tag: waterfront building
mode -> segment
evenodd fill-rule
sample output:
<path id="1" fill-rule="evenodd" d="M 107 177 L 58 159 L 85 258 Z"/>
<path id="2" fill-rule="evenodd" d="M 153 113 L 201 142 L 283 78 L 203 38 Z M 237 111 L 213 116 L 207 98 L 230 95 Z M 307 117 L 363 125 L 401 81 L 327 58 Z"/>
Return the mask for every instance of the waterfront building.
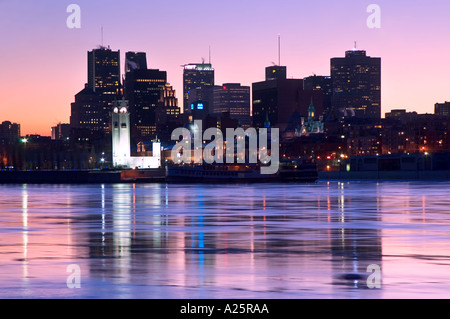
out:
<path id="1" fill-rule="evenodd" d="M 176 96 L 176 92 L 173 87 L 168 83 L 166 83 L 159 100 L 158 105 L 155 112 L 156 114 L 156 126 L 157 134 L 158 138 L 164 142 L 168 142 L 171 141 L 171 132 L 182 125 L 182 120 L 181 111 L 178 105 L 178 99 Z"/>
<path id="2" fill-rule="evenodd" d="M 346 52 L 344 57 L 331 58 L 331 74 L 333 94 L 332 97 L 332 106 L 335 111 L 339 112 L 340 116 L 347 117 L 370 118 L 377 119 L 381 119 L 381 58 L 367 56 L 366 51 L 354 49 Z"/>
<path id="3" fill-rule="evenodd" d="M 102 133 L 110 133 L 110 111 L 114 101 L 122 96 L 122 90 L 120 80 L 120 51 L 113 51 L 108 47 L 101 47 L 88 52 L 88 80 L 84 89 L 75 95 L 75 101 L 71 106 L 71 115 L 70 122 L 71 128 L 80 129 L 88 129 L 92 131 L 98 131 Z"/>
<path id="4" fill-rule="evenodd" d="M 315 75 L 304 78 L 304 91 L 318 91 L 322 93 L 322 105 L 320 108 L 324 111 L 319 115 L 323 115 L 325 120 L 331 120 L 336 115 L 332 113 L 332 98 L 333 92 L 332 85 L 332 81 L 330 76 L 322 76 Z"/>
<path id="5" fill-rule="evenodd" d="M 272 127 L 279 128 L 282 133 L 286 131 L 294 131 L 297 126 L 301 124 L 301 117 L 307 118 L 311 99 L 313 99 L 317 114 L 323 114 L 323 93 L 318 90 L 304 90 L 304 79 L 288 79 L 281 76 L 276 78 L 268 78 L 264 81 L 258 82 L 252 84 L 252 120 L 254 128 L 263 128 L 268 119 Z"/>
<path id="6" fill-rule="evenodd" d="M 317 119 L 316 109 L 311 98 L 311 103 L 309 108 L 308 111 L 308 117 L 306 120 L 302 117 L 302 122 L 298 131 L 297 130 L 297 135 L 300 136 L 308 136 L 312 134 L 320 134 L 324 133 L 324 129 L 323 116 L 319 116 Z"/>
<path id="7" fill-rule="evenodd" d="M 127 73 L 124 82 L 124 89 L 125 97 L 129 102 L 130 120 L 132 136 L 132 140 L 136 143 L 143 140 L 149 141 L 155 138 L 157 134 L 156 114 L 156 110 L 167 82 L 167 72 L 156 69 L 144 69 L 134 69 Z"/>
<path id="8" fill-rule="evenodd" d="M 115 101 L 112 116 L 112 141 L 113 163 L 113 167 L 134 168 L 146 169 L 153 168 L 157 168 L 161 167 L 161 143 L 158 141 L 153 141 L 153 151 L 152 156 L 131 156 L 130 122 L 130 114 L 128 110 L 129 102 L 125 100 L 118 101 Z"/>
<path id="9" fill-rule="evenodd" d="M 68 124 L 58 123 L 57 125 L 51 128 L 51 136 L 52 140 L 69 140 L 70 136 L 70 124 Z"/>
<path id="10" fill-rule="evenodd" d="M 450 116 L 450 102 L 446 102 L 444 103 L 436 103 L 435 106 L 435 115 L 446 116 Z"/>
<path id="11" fill-rule="evenodd" d="M 418 114 L 415 112 L 407 112 L 404 110 L 396 110 L 386 114 L 386 118 L 383 122 L 382 141 L 384 154 L 407 153 L 413 153 L 420 152 L 425 153 L 438 152 L 450 150 L 450 116 L 444 116 L 432 114 Z"/>
<path id="12" fill-rule="evenodd" d="M 238 83 L 226 83 L 221 86 L 213 86 L 212 100 L 210 110 L 213 113 L 221 113 L 228 112 L 231 118 L 238 120 L 241 126 L 246 129 L 251 126 L 250 101 L 250 86 L 243 86 Z"/>
<path id="13" fill-rule="evenodd" d="M 192 113 L 192 105 L 202 104 L 205 111 L 208 111 L 208 103 L 210 99 L 211 90 L 207 90 L 214 86 L 215 71 L 210 63 L 206 63 L 193 63 L 184 65 L 183 76 L 183 112 L 190 114 Z"/>
<path id="14" fill-rule="evenodd" d="M 5 121 L 0 124 L 0 142 L 2 142 L 8 144 L 18 143 L 21 135 L 20 134 L 20 124 L 9 122 L 11 121 Z"/>

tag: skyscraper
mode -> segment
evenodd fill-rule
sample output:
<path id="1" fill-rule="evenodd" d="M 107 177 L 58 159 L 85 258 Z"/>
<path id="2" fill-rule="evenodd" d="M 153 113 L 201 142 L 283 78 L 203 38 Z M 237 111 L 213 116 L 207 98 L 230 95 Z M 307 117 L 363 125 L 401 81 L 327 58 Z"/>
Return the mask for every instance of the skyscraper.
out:
<path id="1" fill-rule="evenodd" d="M 220 113 L 229 112 L 232 119 L 237 119 L 244 128 L 251 126 L 250 101 L 250 86 L 242 86 L 238 83 L 227 83 L 220 86 L 214 86 L 213 89 L 211 104 L 210 113 Z"/>
<path id="2" fill-rule="evenodd" d="M 166 141 L 171 141 L 171 132 L 175 129 L 181 126 L 180 112 L 180 108 L 178 106 L 178 100 L 176 96 L 176 92 L 170 84 L 166 83 L 164 88 L 161 94 L 160 100 L 158 102 L 158 106 L 156 109 L 156 120 L 157 136 L 159 140 Z"/>
<path id="3" fill-rule="evenodd" d="M 254 83 L 252 88 L 253 92 L 253 125 L 257 128 L 262 128 L 266 126 L 265 123 L 269 122 L 271 127 L 276 127 L 283 131 L 287 128 L 290 118 L 294 113 L 298 113 L 298 121 L 300 124 L 301 115 L 307 116 L 307 104 L 302 111 L 300 103 L 300 95 L 303 90 L 303 79 L 278 79 Z"/>
<path id="4" fill-rule="evenodd" d="M 167 82 L 167 72 L 156 69 L 134 69 L 126 74 L 124 85 L 125 89 L 125 97 L 129 102 L 129 107 L 131 126 L 132 141 L 136 143 L 142 140 L 150 141 L 156 137 L 156 109 L 162 93 Z"/>
<path id="5" fill-rule="evenodd" d="M 188 64 L 184 66 L 183 79 L 183 106 L 184 112 L 190 113 L 192 104 L 202 103 L 205 108 L 208 108 L 207 104 L 210 99 L 211 90 L 207 90 L 213 86 L 214 86 L 214 70 L 211 64 L 201 63 L 203 64 Z"/>
<path id="6" fill-rule="evenodd" d="M 72 128 L 82 128 L 105 133 L 110 132 L 110 111 L 112 108 L 113 102 L 122 96 L 122 90 L 120 82 L 120 51 L 113 51 L 109 48 L 101 47 L 88 52 L 88 80 L 84 89 L 75 95 L 75 101 L 71 107 L 71 115 L 70 124 Z"/>
<path id="7" fill-rule="evenodd" d="M 126 73 L 137 69 L 147 69 L 147 62 L 146 53 L 144 52 L 126 52 L 125 71 Z"/>
<path id="8" fill-rule="evenodd" d="M 366 55 L 366 51 L 359 50 L 355 50 L 347 51 L 344 58 L 331 58 L 331 74 L 333 91 L 332 104 L 333 110 L 339 112 L 339 116 L 349 117 L 370 118 L 381 119 L 381 58 L 374 58 Z"/>
<path id="9" fill-rule="evenodd" d="M 120 85 L 120 51 L 113 51 L 109 48 L 101 47 L 99 49 L 95 49 L 89 52 L 88 53 L 88 87 L 92 89 L 94 92 L 106 95 L 117 95 L 117 90 Z"/>
<path id="10" fill-rule="evenodd" d="M 323 110 L 322 92 L 310 90 L 304 91 L 304 79 L 286 79 L 286 67 L 278 66 L 266 68 L 266 80 L 261 82 L 253 83 L 252 87 L 253 97 L 253 126 L 257 128 L 266 127 L 269 123 L 270 126 L 279 128 L 282 133 L 301 124 L 302 118 L 308 118 L 308 109 L 312 100 L 316 108 L 316 114 L 322 114 Z M 272 75 L 279 73 L 276 77 Z"/>
<path id="11" fill-rule="evenodd" d="M 274 65 L 275 66 L 267 67 L 266 70 L 266 81 L 281 79 L 286 79 L 287 77 L 287 68 L 286 66 L 282 66 Z"/>
<path id="12" fill-rule="evenodd" d="M 11 121 L 5 121 L 0 124 L 0 142 L 7 143 L 11 143 L 11 144 L 19 142 L 20 136 L 20 124 L 14 123 L 9 122 Z"/>
<path id="13" fill-rule="evenodd" d="M 323 111 L 323 115 L 326 120 L 330 114 L 331 109 L 332 105 L 332 98 L 333 92 L 332 85 L 332 81 L 330 76 L 320 76 L 315 75 L 308 77 L 304 78 L 304 91 L 317 91 L 322 92 L 323 98 L 323 103 L 322 107 Z"/>

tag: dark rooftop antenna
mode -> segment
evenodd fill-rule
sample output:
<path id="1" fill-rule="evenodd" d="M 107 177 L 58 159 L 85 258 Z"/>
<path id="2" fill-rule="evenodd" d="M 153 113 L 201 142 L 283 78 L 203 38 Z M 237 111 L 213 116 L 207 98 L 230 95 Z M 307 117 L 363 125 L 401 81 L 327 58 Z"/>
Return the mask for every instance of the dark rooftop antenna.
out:
<path id="1" fill-rule="evenodd" d="M 281 36 L 282 35 L 278 34 L 278 66 L 281 66 Z"/>

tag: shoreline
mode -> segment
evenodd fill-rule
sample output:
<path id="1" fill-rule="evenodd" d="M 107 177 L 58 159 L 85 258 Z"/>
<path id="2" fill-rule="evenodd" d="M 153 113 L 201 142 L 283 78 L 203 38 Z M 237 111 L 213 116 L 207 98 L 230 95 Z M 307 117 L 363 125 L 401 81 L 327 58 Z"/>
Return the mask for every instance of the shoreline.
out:
<path id="1" fill-rule="evenodd" d="M 144 170 L 104 171 L 90 170 L 44 171 L 0 171 L 0 184 L 103 184 L 126 183 L 170 183 L 165 176 L 165 171 L 161 169 L 155 169 L 153 170 Z M 317 181 L 450 181 L 450 171 L 370 171 L 348 172 L 343 171 L 331 172 L 319 172 Z M 210 181 L 205 181 L 197 180 L 196 183 L 203 184 L 210 184 Z M 235 180 L 228 183 L 242 183 L 243 181 Z M 287 183 L 294 183 L 297 181 L 279 181 Z M 304 181 L 298 181 L 301 183 L 307 183 Z"/>

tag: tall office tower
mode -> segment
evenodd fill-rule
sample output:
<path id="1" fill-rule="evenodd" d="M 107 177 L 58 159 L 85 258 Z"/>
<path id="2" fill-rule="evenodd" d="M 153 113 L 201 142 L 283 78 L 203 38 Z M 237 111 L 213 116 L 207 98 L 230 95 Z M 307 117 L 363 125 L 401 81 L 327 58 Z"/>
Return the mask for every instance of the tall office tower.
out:
<path id="1" fill-rule="evenodd" d="M 304 79 L 287 79 L 282 76 L 277 79 L 271 79 L 261 82 L 253 83 L 252 87 L 253 97 L 253 106 L 252 110 L 253 118 L 253 126 L 257 128 L 262 128 L 268 126 L 279 128 L 282 133 L 290 127 L 294 127 L 301 124 L 301 117 L 308 118 L 308 109 L 311 103 L 311 98 L 316 106 L 317 115 L 322 113 L 322 101 L 318 91 L 306 91 L 303 89 L 304 85 Z"/>
<path id="2" fill-rule="evenodd" d="M 120 51 L 113 51 L 109 48 L 101 47 L 99 49 L 95 49 L 89 52 L 88 53 L 88 87 L 92 89 L 94 92 L 106 95 L 117 95 L 117 90 L 120 86 Z"/>
<path id="3" fill-rule="evenodd" d="M 180 109 L 178 106 L 178 100 L 176 96 L 176 92 L 170 84 L 166 83 L 162 91 L 161 90 L 160 98 L 158 102 L 158 108 L 162 113 L 166 115 L 166 119 L 178 119 L 180 114 Z"/>
<path id="4" fill-rule="evenodd" d="M 214 86 L 213 88 L 212 99 L 210 103 L 210 113 L 221 113 L 230 112 L 230 119 L 236 119 L 242 127 L 247 128 L 251 126 L 250 99 L 250 86 L 242 86 L 238 83 L 227 83 L 220 86 Z"/>
<path id="5" fill-rule="evenodd" d="M 75 96 L 75 101 L 72 105 L 71 118 L 70 123 L 72 128 L 82 128 L 105 133 L 110 132 L 110 115 L 113 103 L 122 96 L 122 90 L 120 82 L 120 51 L 113 51 L 108 48 L 101 47 L 88 52 L 88 81 L 84 89 Z"/>
<path id="6" fill-rule="evenodd" d="M 286 79 L 287 77 L 287 67 L 285 66 L 280 66 L 274 65 L 276 66 L 267 67 L 266 70 L 266 81 L 282 79 Z"/>
<path id="7" fill-rule="evenodd" d="M 9 122 L 11 121 L 5 121 L 0 124 L 0 142 L 6 143 L 7 144 L 11 144 L 19 142 L 20 136 L 20 124 L 14 123 Z"/>
<path id="8" fill-rule="evenodd" d="M 135 69 L 126 74 L 124 85 L 125 98 L 129 101 L 129 107 L 131 126 L 131 131 L 133 144 L 143 141 L 148 141 L 153 140 L 156 136 L 156 109 L 161 96 L 161 93 L 164 89 L 167 82 L 167 72 L 156 69 Z"/>
<path id="9" fill-rule="evenodd" d="M 95 93 L 94 90 L 90 89 L 87 83 L 84 89 L 75 95 L 75 101 L 71 105 L 70 127 L 74 129 L 86 129 L 90 131 L 98 131 L 105 132 L 107 123 L 105 123 L 106 117 L 103 111 L 103 104 L 100 95 Z"/>
<path id="10" fill-rule="evenodd" d="M 331 58 L 331 73 L 333 90 L 332 105 L 334 110 L 339 112 L 341 116 L 347 117 L 370 118 L 381 119 L 381 58 L 375 58 L 367 56 L 366 51 L 356 50 L 347 51 L 344 58 Z"/>
<path id="11" fill-rule="evenodd" d="M 332 88 L 332 81 L 330 76 L 319 76 L 316 75 L 304 78 L 304 91 L 317 91 L 322 92 L 323 100 L 323 106 L 322 104 L 323 111 L 323 115 L 325 119 L 329 118 L 331 110 L 333 89 Z"/>
<path id="12" fill-rule="evenodd" d="M 147 69 L 147 62 L 146 53 L 144 52 L 126 52 L 125 71 L 126 73 L 137 69 Z"/>
<path id="13" fill-rule="evenodd" d="M 175 129 L 181 126 L 180 109 L 178 106 L 178 100 L 176 97 L 176 92 L 170 84 L 167 82 L 161 94 L 160 100 L 158 102 L 158 106 L 156 109 L 156 119 L 157 135 L 158 139 L 169 142 L 171 139 L 171 132 Z"/>
<path id="14" fill-rule="evenodd" d="M 193 109 L 191 108 L 199 104 L 207 110 L 208 106 L 207 104 L 210 99 L 211 90 L 207 90 L 213 86 L 214 86 L 214 70 L 211 64 L 201 63 L 203 64 L 188 64 L 184 66 L 183 77 L 183 112 L 190 114 Z"/>

